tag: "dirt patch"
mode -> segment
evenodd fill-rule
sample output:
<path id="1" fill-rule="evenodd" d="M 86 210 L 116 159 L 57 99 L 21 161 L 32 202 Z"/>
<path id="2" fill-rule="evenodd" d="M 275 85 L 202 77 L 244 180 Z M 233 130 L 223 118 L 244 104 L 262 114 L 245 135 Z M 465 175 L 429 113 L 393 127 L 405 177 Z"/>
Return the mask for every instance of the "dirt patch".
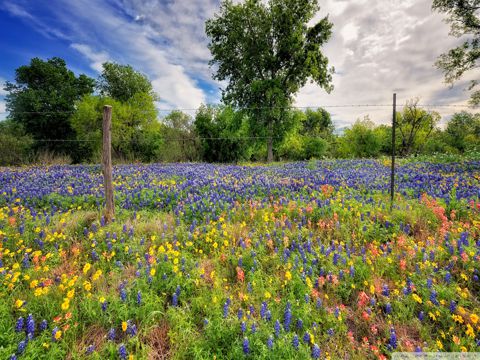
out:
<path id="1" fill-rule="evenodd" d="M 170 359 L 171 356 L 170 341 L 168 334 L 169 328 L 167 321 L 163 321 L 151 329 L 149 333 L 145 335 L 144 341 L 150 348 L 148 352 L 147 359 L 150 360 L 163 360 Z"/>
<path id="2" fill-rule="evenodd" d="M 68 360 L 73 359 L 73 354 L 80 354 L 85 355 L 86 351 L 89 346 L 93 345 L 95 351 L 100 351 L 103 345 L 106 340 L 107 331 L 99 325 L 92 325 L 87 328 L 82 337 L 75 345 L 73 351 L 68 354 L 66 358 Z"/>

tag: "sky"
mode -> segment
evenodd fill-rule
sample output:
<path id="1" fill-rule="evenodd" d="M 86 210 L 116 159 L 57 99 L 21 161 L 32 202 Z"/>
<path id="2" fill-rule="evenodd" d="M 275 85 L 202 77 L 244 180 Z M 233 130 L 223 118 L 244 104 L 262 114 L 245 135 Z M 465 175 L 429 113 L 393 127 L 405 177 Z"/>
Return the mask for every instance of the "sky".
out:
<path id="1" fill-rule="evenodd" d="M 68 67 L 77 74 L 83 73 L 93 77 L 98 77 L 103 62 L 110 61 L 131 65 L 148 76 L 161 100 L 158 104 L 161 116 L 167 114 L 169 109 L 183 109 L 192 115 L 201 103 L 220 103 L 222 84 L 212 79 L 212 70 L 208 64 L 211 56 L 207 47 L 208 41 L 204 31 L 205 20 L 213 16 L 219 9 L 219 0 L 51 0 L 47 1 L 29 0 L 0 0 L 0 83 L 14 80 L 15 68 L 29 63 L 32 57 L 49 58 L 57 56 L 65 59 Z M 431 0 L 319 0 L 320 10 L 311 23 L 328 15 L 334 25 L 332 39 L 322 48 L 336 72 L 333 78 L 334 90 L 330 95 L 314 84 L 308 83 L 296 96 L 295 105 L 301 107 L 327 107 L 337 128 L 342 128 L 367 115 L 377 124 L 391 122 L 392 93 L 397 92 L 399 106 L 403 106 L 407 100 L 419 97 L 422 104 L 466 104 L 470 94 L 465 91 L 474 74 L 469 74 L 452 87 L 444 83 L 443 75 L 433 64 L 440 54 L 457 45 L 462 40 L 449 36 L 449 25 L 444 22 L 445 15 L 431 12 Z M 458 108 L 429 108 L 443 115 L 443 124 Z M 5 91 L 0 88 L 0 119 L 6 118 Z M 388 105 L 384 107 L 337 107 L 352 104 Z"/>

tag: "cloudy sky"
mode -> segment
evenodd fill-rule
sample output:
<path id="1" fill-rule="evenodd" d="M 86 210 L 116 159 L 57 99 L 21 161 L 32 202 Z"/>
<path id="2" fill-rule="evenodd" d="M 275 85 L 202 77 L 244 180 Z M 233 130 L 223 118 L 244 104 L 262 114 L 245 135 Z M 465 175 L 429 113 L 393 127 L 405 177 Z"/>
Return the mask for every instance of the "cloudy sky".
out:
<path id="1" fill-rule="evenodd" d="M 220 0 L 51 0 L 47 1 L 25 0 L 0 0 L 0 50 L 0 81 L 13 80 L 15 68 L 28 63 L 32 57 L 49 58 L 55 56 L 63 57 L 72 71 L 97 77 L 104 61 L 127 63 L 148 75 L 161 99 L 159 109 L 195 109 L 202 103 L 218 103 L 220 99 L 219 83 L 212 80 L 212 71 L 207 64 L 210 56 L 204 31 L 204 22 L 218 10 Z M 438 55 L 457 44 L 459 40 L 449 36 L 449 26 L 443 22 L 444 15 L 431 12 L 431 0 L 318 0 L 322 8 L 315 18 L 320 18 L 328 14 L 334 25 L 333 36 L 324 49 L 336 71 L 334 78 L 335 89 L 330 95 L 311 83 L 302 89 L 296 98 L 296 106 L 334 106 L 329 108 L 337 127 L 343 127 L 368 114 L 377 124 L 390 122 L 391 108 L 335 107 L 339 105 L 360 104 L 391 104 L 393 91 L 397 92 L 400 105 L 412 97 L 420 97 L 423 104 L 465 104 L 468 99 L 467 78 L 452 88 L 444 84 L 442 73 L 433 66 Z M 0 119 L 5 117 L 4 91 L 0 89 Z M 446 118 L 459 108 L 437 108 L 439 112 Z M 194 110 L 185 110 L 193 115 Z"/>

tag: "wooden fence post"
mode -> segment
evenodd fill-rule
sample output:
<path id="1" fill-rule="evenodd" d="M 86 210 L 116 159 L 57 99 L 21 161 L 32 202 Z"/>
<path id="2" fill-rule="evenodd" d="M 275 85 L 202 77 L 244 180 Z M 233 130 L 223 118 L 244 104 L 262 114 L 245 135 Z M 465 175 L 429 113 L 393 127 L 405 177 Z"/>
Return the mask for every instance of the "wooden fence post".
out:
<path id="1" fill-rule="evenodd" d="M 112 107 L 106 104 L 103 109 L 103 141 L 102 162 L 102 166 L 104 181 L 105 198 L 106 204 L 105 219 L 106 223 L 111 222 L 114 217 L 114 197 L 112 177 L 111 143 L 111 131 Z"/>

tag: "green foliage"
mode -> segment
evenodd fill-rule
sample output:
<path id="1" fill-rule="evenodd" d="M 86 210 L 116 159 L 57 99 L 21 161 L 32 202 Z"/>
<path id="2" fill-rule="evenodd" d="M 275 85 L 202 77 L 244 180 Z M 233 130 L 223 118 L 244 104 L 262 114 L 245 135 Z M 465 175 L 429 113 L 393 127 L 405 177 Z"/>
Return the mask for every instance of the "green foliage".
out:
<path id="1" fill-rule="evenodd" d="M 209 162 L 235 162 L 245 158 L 247 147 L 245 123 L 243 113 L 234 111 L 231 107 L 226 106 L 222 107 L 215 107 L 202 105 L 197 112 L 194 124 L 196 132 L 200 138 L 201 149 L 202 153 L 202 160 Z"/>
<path id="2" fill-rule="evenodd" d="M 156 95 L 153 90 L 151 83 L 145 75 L 135 70 L 132 66 L 119 64 L 110 62 L 103 63 L 103 70 L 97 82 L 97 87 L 101 95 L 103 96 L 112 98 L 121 102 L 126 102 L 139 93 L 143 93 L 148 94 L 151 98 L 156 100 Z"/>
<path id="3" fill-rule="evenodd" d="M 463 153 L 464 152 L 480 147 L 480 114 L 471 114 L 464 111 L 454 115 L 449 121 L 445 130 L 446 142 L 452 147 Z"/>
<path id="4" fill-rule="evenodd" d="M 477 67 L 480 56 L 480 19 L 478 15 L 480 8 L 480 2 L 476 0 L 458 1 L 460 0 L 433 0 L 433 9 L 447 14 L 449 22 L 451 26 L 451 35 L 465 38 L 462 44 L 441 55 L 436 62 L 437 67 L 443 70 L 447 83 L 453 83 L 464 75 L 464 73 Z M 472 95 L 471 100 L 475 104 L 480 104 L 480 91 L 475 91 Z M 472 80 L 469 90 L 473 89 L 478 84 L 478 80 Z"/>
<path id="5" fill-rule="evenodd" d="M 375 130 L 374 124 L 367 116 L 362 120 L 357 120 L 351 128 L 346 129 L 343 136 L 338 139 L 338 156 L 347 158 L 351 157 L 364 158 L 368 158 L 377 157 L 380 153 L 382 142 Z"/>
<path id="6" fill-rule="evenodd" d="M 125 103 L 110 98 L 90 95 L 83 98 L 77 105 L 77 111 L 72 117 L 71 122 L 79 140 L 89 140 L 80 143 L 83 158 L 88 161 L 99 161 L 102 144 L 102 122 L 103 106 L 112 105 L 112 144 L 113 156 L 119 159 L 149 161 L 157 159 L 161 144 L 160 125 L 157 120 L 157 111 L 155 107 L 154 100 L 148 93 L 136 93 Z"/>
<path id="7" fill-rule="evenodd" d="M 198 137 L 196 136 L 192 118 L 187 114 L 180 111 L 173 111 L 163 119 L 161 126 L 161 131 L 163 142 L 160 153 L 160 159 L 163 161 L 170 162 L 195 161 L 200 159 L 200 143 Z"/>
<path id="8" fill-rule="evenodd" d="M 268 162 L 273 160 L 274 136 L 282 138 L 286 130 L 283 124 L 286 119 L 286 110 L 290 105 L 295 94 L 310 79 L 328 91 L 332 90 L 331 81 L 331 72 L 328 68 L 328 60 L 319 49 L 330 39 L 332 24 L 325 17 L 310 27 L 308 25 L 318 10 L 317 0 L 272 0 L 267 3 L 254 0 L 247 0 L 239 5 L 227 0 L 222 2 L 219 14 L 206 22 L 206 34 L 210 39 L 209 48 L 213 57 L 210 64 L 216 66 L 215 79 L 229 82 L 223 93 L 225 103 L 245 108 L 249 116 L 251 134 L 267 136 L 267 144 Z"/>
<path id="9" fill-rule="evenodd" d="M 15 165 L 19 165 L 27 163 L 30 159 L 31 155 L 31 147 L 33 143 L 33 140 L 31 136 L 26 134 L 22 127 L 11 120 L 6 120 L 0 123 L 0 166 Z"/>
<path id="10" fill-rule="evenodd" d="M 440 119 L 440 115 L 436 112 L 431 112 L 421 108 L 418 106 L 419 98 L 408 101 L 405 105 L 402 112 L 397 114 L 397 127 L 401 141 L 399 153 L 404 156 L 408 155 L 413 152 L 417 153 L 421 151 L 425 142 L 436 127 Z"/>
<path id="11" fill-rule="evenodd" d="M 5 90 L 9 93 L 6 97 L 6 106 L 9 113 L 9 118 L 16 124 L 23 127 L 27 133 L 35 140 L 56 139 L 75 140 L 75 133 L 69 123 L 69 118 L 74 109 L 74 102 L 84 95 L 92 93 L 94 86 L 94 80 L 84 75 L 76 77 L 72 71 L 68 70 L 65 61 L 60 58 L 55 57 L 45 61 L 38 58 L 33 58 L 29 65 L 21 66 L 15 70 L 15 83 L 6 82 Z M 37 141 L 33 144 L 37 150 L 47 150 L 70 155 L 76 161 L 79 157 L 76 148 L 67 142 L 55 142 Z"/>

